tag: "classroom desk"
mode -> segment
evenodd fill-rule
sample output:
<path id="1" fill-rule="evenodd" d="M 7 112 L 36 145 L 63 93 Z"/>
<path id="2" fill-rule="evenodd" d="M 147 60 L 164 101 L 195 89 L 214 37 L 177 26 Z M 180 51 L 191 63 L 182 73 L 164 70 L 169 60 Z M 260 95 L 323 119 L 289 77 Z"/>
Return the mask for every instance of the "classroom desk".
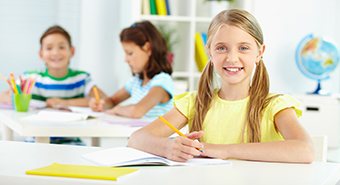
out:
<path id="1" fill-rule="evenodd" d="M 40 110 L 34 110 L 26 112 L 17 112 L 13 110 L 9 109 L 0 109 L 0 124 L 2 124 L 2 128 L 3 140 L 13 140 L 13 131 L 24 137 L 31 136 L 35 137 L 35 143 L 50 143 L 50 137 L 92 137 L 92 146 L 99 146 L 99 137 L 124 137 L 128 138 L 134 131 L 141 127 L 133 127 L 124 125 L 114 124 L 102 120 L 116 121 L 117 117 L 112 115 L 104 114 L 98 119 L 91 119 L 83 121 L 72 122 L 68 123 L 47 123 L 35 122 L 23 121 L 19 119 L 33 114 L 37 114 Z M 119 118 L 122 119 L 133 120 L 135 119 L 123 118 Z"/>
<path id="2" fill-rule="evenodd" d="M 132 168 L 140 168 L 139 172 L 118 181 L 114 181 L 87 179 L 57 177 L 30 175 L 26 175 L 25 171 L 49 165 L 55 162 L 62 164 L 87 165 L 94 165 L 94 164 L 82 158 L 80 155 L 103 149 L 99 147 L 76 146 L 64 145 L 46 144 L 36 143 L 38 144 L 10 141 L 0 141 L 0 184 L 4 184 L 9 185 L 13 184 L 56 185 L 76 185 L 105 184 L 146 184 L 150 185 L 155 184 L 159 185 L 192 184 L 198 185 L 205 184 L 259 184 L 263 185 L 270 184 L 308 185 L 335 184 L 340 180 L 340 163 L 328 163 L 314 162 L 311 164 L 298 164 L 278 163 L 260 162 L 238 161 L 232 161 L 233 165 L 178 166 L 171 167 L 165 166 L 140 166 Z"/>

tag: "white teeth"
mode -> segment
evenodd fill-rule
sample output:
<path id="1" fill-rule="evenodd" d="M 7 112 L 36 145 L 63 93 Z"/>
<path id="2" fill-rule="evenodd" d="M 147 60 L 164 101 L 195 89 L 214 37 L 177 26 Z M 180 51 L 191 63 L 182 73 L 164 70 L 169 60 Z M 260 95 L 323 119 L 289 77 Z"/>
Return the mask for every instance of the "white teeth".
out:
<path id="1" fill-rule="evenodd" d="M 226 68 L 226 70 L 233 72 L 239 71 L 241 69 L 239 68 Z"/>

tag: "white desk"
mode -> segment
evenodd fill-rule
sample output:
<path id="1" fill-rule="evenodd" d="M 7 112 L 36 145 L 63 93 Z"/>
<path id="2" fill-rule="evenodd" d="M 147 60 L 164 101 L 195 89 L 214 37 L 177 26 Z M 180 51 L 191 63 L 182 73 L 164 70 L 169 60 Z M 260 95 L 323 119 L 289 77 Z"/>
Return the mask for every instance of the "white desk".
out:
<path id="1" fill-rule="evenodd" d="M 29 115 L 36 114 L 38 110 L 26 112 L 17 112 L 13 110 L 7 109 L 0 109 L 0 125 L 2 122 L 2 128 L 3 140 L 13 140 L 13 131 L 24 137 L 31 136 L 36 137 L 35 142 L 40 143 L 49 143 L 51 137 L 93 137 L 92 144 L 94 146 L 98 146 L 98 137 L 129 137 L 131 133 L 140 128 L 141 127 L 134 127 L 128 126 L 109 123 L 100 119 L 109 120 L 115 120 L 115 116 L 104 114 L 98 119 L 92 119 L 84 121 L 73 122 L 67 123 L 45 123 L 37 122 L 21 121 L 20 118 L 25 117 Z"/>
<path id="2" fill-rule="evenodd" d="M 104 184 L 146 184 L 150 185 L 155 184 L 169 185 L 182 184 L 247 184 L 262 184 L 260 185 L 273 184 L 305 185 L 336 184 L 340 178 L 340 163 L 327 163 L 315 162 L 311 164 L 298 164 L 276 163 L 260 162 L 238 161 L 233 161 L 232 166 L 226 165 L 186 166 L 166 167 L 168 166 L 148 167 L 133 167 L 141 169 L 140 171 L 120 181 L 113 181 L 86 179 L 55 177 L 30 175 L 26 175 L 24 171 L 49 165 L 55 162 L 63 164 L 88 165 L 95 165 L 79 156 L 83 154 L 103 149 L 98 147 L 71 146 L 67 145 L 41 144 L 37 144 L 9 141 L 0 141 L 0 183 L 8 185 L 16 184 L 43 185 L 75 185 Z"/>

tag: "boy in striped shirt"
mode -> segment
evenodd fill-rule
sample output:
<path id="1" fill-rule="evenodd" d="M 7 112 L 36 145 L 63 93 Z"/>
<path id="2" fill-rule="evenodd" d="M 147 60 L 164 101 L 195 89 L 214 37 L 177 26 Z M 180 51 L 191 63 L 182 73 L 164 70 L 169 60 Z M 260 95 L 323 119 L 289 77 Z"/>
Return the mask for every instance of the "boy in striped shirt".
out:
<path id="1" fill-rule="evenodd" d="M 23 74 L 23 79 L 27 79 L 30 77 L 34 78 L 36 83 L 32 90 L 32 99 L 46 101 L 47 107 L 66 106 L 88 106 L 90 97 L 95 97 L 93 89 L 95 85 L 91 78 L 89 73 L 82 71 L 73 70 L 69 68 L 69 61 L 74 55 L 75 49 L 72 45 L 70 35 L 61 26 L 52 26 L 42 36 L 40 40 L 41 48 L 39 51 L 39 55 L 41 59 L 46 65 L 46 69 L 39 71 L 28 71 Z M 81 141 L 77 138 L 73 138 L 51 137 L 51 143 L 65 143 L 73 142 L 78 143 Z M 6 91 L 0 94 L 0 102 L 11 102 L 10 91 Z M 97 87 L 99 96 L 102 98 L 108 97 Z"/>
<path id="2" fill-rule="evenodd" d="M 39 55 L 42 61 L 44 61 L 46 65 L 46 69 L 41 71 L 31 71 L 25 72 L 23 78 L 33 77 L 36 81 L 35 86 L 32 90 L 32 98 L 38 100 L 46 101 L 47 107 L 60 106 L 88 106 L 89 98 L 95 96 L 93 91 L 94 83 L 91 79 L 89 73 L 82 71 L 73 70 L 69 68 L 69 61 L 74 55 L 75 49 L 72 45 L 70 35 L 61 26 L 53 26 L 46 31 L 42 36 L 40 40 L 41 48 L 39 51 Z M 107 96 L 98 88 L 99 96 L 103 98 Z"/>
<path id="3" fill-rule="evenodd" d="M 53 26 L 46 31 L 42 36 L 40 40 L 41 48 L 39 51 L 39 55 L 42 61 L 44 61 L 46 65 L 46 69 L 41 71 L 29 71 L 24 74 L 23 78 L 33 77 L 36 81 L 35 86 L 32 90 L 32 98 L 38 100 L 46 101 L 47 107 L 62 106 L 88 106 L 89 102 L 89 97 L 94 97 L 95 95 L 93 90 L 94 84 L 90 77 L 89 73 L 82 71 L 73 70 L 69 68 L 69 61 L 74 55 L 75 49 L 72 45 L 70 35 L 61 26 Z M 76 144 L 82 142 L 77 138 L 51 137 L 51 143 L 67 143 L 72 142 Z M 106 97 L 106 95 L 98 88 L 99 97 Z"/>
<path id="4" fill-rule="evenodd" d="M 80 106 L 87 107 L 89 103 L 90 97 L 95 97 L 93 89 L 95 85 L 91 78 L 89 73 L 82 71 L 73 70 L 69 68 L 69 61 L 74 55 L 75 49 L 72 45 L 70 36 L 66 30 L 59 26 L 52 26 L 42 36 L 40 40 L 41 48 L 39 51 L 39 55 L 41 59 L 46 65 L 46 69 L 31 71 L 26 71 L 23 76 L 23 79 L 34 78 L 36 82 L 32 90 L 32 99 L 43 101 L 46 101 L 47 107 L 64 106 Z M 11 90 L 0 93 L 0 103 L 7 103 L 12 102 L 11 97 Z M 102 98 L 108 97 L 97 87 L 99 96 Z"/>

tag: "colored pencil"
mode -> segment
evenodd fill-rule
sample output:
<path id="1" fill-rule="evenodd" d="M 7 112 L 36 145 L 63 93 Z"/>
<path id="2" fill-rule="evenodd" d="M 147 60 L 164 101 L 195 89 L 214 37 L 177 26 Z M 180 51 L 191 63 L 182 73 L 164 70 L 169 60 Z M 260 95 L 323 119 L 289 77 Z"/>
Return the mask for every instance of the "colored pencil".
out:
<path id="1" fill-rule="evenodd" d="M 13 73 L 10 73 L 10 77 L 13 88 L 14 93 L 17 94 L 18 94 L 17 85 L 16 87 L 15 79 Z"/>
<path id="2" fill-rule="evenodd" d="M 35 85 L 35 79 L 32 79 L 31 86 L 30 85 L 29 90 L 27 94 L 31 94 L 31 92 L 33 88 Z"/>
<path id="3" fill-rule="evenodd" d="M 166 120 L 161 116 L 157 117 L 164 123 L 168 126 L 174 131 L 181 136 L 186 137 L 184 138 L 189 138 L 186 136 L 182 133 L 175 127 L 172 125 Z M 203 152 L 203 150 L 199 148 L 196 148 L 201 152 Z"/>
<path id="4" fill-rule="evenodd" d="M 11 84 L 1 73 L 0 75 L 1 79 L 3 80 L 11 86 Z"/>
<path id="5" fill-rule="evenodd" d="M 29 89 L 31 85 L 32 81 L 31 77 L 30 79 L 29 77 L 28 79 L 25 86 L 24 90 L 25 94 L 29 94 Z"/>
<path id="6" fill-rule="evenodd" d="M 22 92 L 19 85 L 18 84 L 16 85 L 18 92 L 18 94 L 22 94 Z"/>
<path id="7" fill-rule="evenodd" d="M 27 80 L 23 80 L 22 79 L 21 90 L 24 94 L 24 88 L 26 85 Z"/>

